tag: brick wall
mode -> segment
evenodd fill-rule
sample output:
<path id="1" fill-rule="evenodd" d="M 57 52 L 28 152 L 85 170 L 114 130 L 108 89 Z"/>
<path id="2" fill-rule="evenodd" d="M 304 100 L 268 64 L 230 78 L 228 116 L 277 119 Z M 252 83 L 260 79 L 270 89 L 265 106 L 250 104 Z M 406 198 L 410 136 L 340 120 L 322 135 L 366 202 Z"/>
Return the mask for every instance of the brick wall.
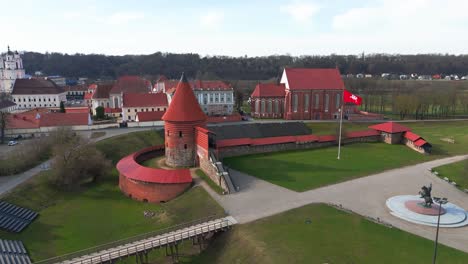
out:
<path id="1" fill-rule="evenodd" d="M 250 146 L 250 145 L 239 146 L 220 148 L 218 150 L 218 155 L 220 158 L 236 156 L 240 156 L 249 154 L 266 153 L 284 151 L 292 150 L 311 149 L 321 148 L 325 147 L 336 146 L 337 144 L 334 140 L 329 142 L 322 142 L 296 143 L 275 144 L 271 145 Z M 377 142 L 381 141 L 380 136 L 370 136 L 368 137 L 346 138 L 342 140 L 342 144 L 360 143 L 367 142 Z"/>
<path id="2" fill-rule="evenodd" d="M 165 146 L 166 165 L 174 167 L 192 167 L 196 165 L 196 155 L 195 132 L 195 127 L 200 125 L 203 126 L 204 122 L 199 122 L 185 123 L 165 122 Z"/>
<path id="3" fill-rule="evenodd" d="M 191 183 L 166 184 L 152 183 L 143 182 L 130 179 L 120 174 L 119 177 L 119 187 L 124 194 L 133 199 L 140 201 L 157 203 L 169 201 L 185 191 L 185 190 L 191 186 Z"/>
<path id="4" fill-rule="evenodd" d="M 215 183 L 219 186 L 227 193 L 229 192 L 227 185 L 222 176 L 218 175 L 218 170 L 214 167 L 212 162 L 207 158 L 200 157 L 199 161 L 200 163 L 200 167 L 207 176 Z"/>

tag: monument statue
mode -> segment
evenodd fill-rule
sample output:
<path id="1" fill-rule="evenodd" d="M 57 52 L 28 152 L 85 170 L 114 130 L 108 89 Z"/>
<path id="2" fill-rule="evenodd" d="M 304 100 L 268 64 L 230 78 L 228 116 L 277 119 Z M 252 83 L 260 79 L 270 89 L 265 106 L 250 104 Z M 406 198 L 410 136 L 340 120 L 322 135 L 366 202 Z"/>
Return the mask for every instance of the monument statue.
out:
<path id="1" fill-rule="evenodd" d="M 429 208 L 432 207 L 433 201 L 432 196 L 431 198 L 432 182 L 429 186 L 425 186 L 421 187 L 421 191 L 419 191 L 420 197 L 424 199 L 424 206 Z"/>

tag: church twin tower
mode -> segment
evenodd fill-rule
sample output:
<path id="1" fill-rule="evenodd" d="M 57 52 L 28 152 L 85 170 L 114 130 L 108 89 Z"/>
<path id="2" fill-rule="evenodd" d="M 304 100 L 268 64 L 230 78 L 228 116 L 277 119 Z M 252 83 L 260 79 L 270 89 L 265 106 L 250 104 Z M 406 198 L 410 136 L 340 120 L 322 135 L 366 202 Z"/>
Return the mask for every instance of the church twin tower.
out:
<path id="1" fill-rule="evenodd" d="M 166 165 L 173 167 L 191 167 L 196 165 L 197 154 L 196 151 L 197 150 L 195 134 L 195 129 L 197 126 L 204 127 L 206 124 L 207 117 L 200 107 L 192 89 L 186 78 L 184 72 L 176 88 L 175 94 L 168 109 L 162 118 L 165 122 L 165 147 Z"/>

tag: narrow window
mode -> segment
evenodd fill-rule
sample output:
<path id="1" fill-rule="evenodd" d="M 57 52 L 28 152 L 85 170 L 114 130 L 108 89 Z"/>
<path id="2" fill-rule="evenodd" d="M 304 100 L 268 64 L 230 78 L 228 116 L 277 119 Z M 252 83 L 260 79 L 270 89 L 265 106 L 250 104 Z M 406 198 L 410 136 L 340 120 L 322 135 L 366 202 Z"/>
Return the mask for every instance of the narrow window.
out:
<path id="1" fill-rule="evenodd" d="M 179 131 L 179 137 L 182 137 L 182 131 Z"/>
<path id="2" fill-rule="evenodd" d="M 293 112 L 297 112 L 298 108 L 298 96 L 299 95 L 295 94 L 293 96 Z"/>
<path id="3" fill-rule="evenodd" d="M 184 149 L 187 149 L 187 144 L 184 144 Z"/>
<path id="4" fill-rule="evenodd" d="M 325 96 L 325 112 L 327 112 L 329 108 L 329 96 L 327 93 Z"/>
<path id="5" fill-rule="evenodd" d="M 272 101 L 270 101 L 272 100 L 268 101 L 268 113 L 272 113 Z"/>
<path id="6" fill-rule="evenodd" d="M 265 102 L 263 99 L 261 102 L 261 113 L 265 113 Z"/>
<path id="7" fill-rule="evenodd" d="M 305 94 L 304 103 L 304 111 L 307 112 L 309 111 L 309 94 Z"/>
<path id="8" fill-rule="evenodd" d="M 276 100 L 275 103 L 275 113 L 279 113 L 279 100 Z"/>
<path id="9" fill-rule="evenodd" d="M 319 94 L 315 94 L 315 109 L 318 109 L 319 107 Z"/>
<path id="10" fill-rule="evenodd" d="M 167 130 L 167 136 L 170 136 L 170 132 L 171 131 Z"/>
<path id="11" fill-rule="evenodd" d="M 341 96 L 342 95 L 338 93 L 337 95 L 336 93 L 336 108 L 340 108 L 340 105 L 341 101 L 340 103 Z"/>

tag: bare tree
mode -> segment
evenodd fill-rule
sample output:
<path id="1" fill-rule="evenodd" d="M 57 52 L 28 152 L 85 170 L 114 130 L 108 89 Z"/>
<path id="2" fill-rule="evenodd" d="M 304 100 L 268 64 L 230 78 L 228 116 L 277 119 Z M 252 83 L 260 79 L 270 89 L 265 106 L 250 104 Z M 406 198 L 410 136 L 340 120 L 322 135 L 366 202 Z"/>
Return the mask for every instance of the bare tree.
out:
<path id="1" fill-rule="evenodd" d="M 96 147 L 87 140 L 79 136 L 76 135 L 62 144 L 56 144 L 53 150 L 54 157 L 54 161 L 52 165 L 52 170 L 51 179 L 53 184 L 58 187 L 66 190 L 70 190 L 78 187 L 82 184 L 89 181 L 94 182 L 101 176 L 105 174 L 110 168 L 110 161 L 107 160 L 101 152 L 96 149 Z M 58 138 L 64 138 L 59 136 Z"/>
<path id="2" fill-rule="evenodd" d="M 3 144 L 5 139 L 5 131 L 8 124 L 8 119 L 9 113 L 5 111 L 1 111 L 0 109 L 0 143 Z"/>

